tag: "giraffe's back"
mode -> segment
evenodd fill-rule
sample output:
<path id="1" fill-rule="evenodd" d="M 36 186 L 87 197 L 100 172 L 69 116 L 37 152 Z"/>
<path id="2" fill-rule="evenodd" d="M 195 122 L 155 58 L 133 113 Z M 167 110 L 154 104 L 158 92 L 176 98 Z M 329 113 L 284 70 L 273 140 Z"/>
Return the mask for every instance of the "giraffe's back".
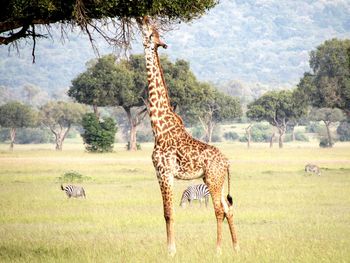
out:
<path id="1" fill-rule="evenodd" d="M 168 136 L 165 134 L 164 138 L 158 138 L 162 140 L 156 145 L 162 144 L 161 150 L 167 150 L 174 153 L 176 157 L 176 169 L 175 178 L 187 180 L 203 177 L 206 170 L 210 167 L 214 167 L 219 169 L 218 172 L 226 172 L 227 168 L 229 165 L 228 159 L 214 146 L 202 142 L 192 137 L 184 128 Z"/>

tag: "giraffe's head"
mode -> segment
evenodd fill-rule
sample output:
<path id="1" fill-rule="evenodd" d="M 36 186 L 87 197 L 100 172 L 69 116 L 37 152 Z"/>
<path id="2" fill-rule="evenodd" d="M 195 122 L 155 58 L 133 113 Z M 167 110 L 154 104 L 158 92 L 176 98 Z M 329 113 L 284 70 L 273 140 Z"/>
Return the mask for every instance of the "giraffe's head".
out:
<path id="1" fill-rule="evenodd" d="M 157 26 L 156 25 L 153 21 L 151 21 L 149 17 L 145 17 L 141 20 L 139 20 L 139 25 L 141 25 L 141 29 L 143 34 L 144 34 L 144 45 L 153 48 L 151 49 L 156 49 L 161 46 L 162 47 L 166 49 L 167 47 L 166 43 L 163 42 L 160 38 L 160 37 Z"/>
<path id="2" fill-rule="evenodd" d="M 153 45 L 153 48 L 158 48 L 160 46 L 164 48 L 165 49 L 167 48 L 167 44 L 160 39 L 160 36 L 158 31 L 156 27 L 152 25 L 153 26 L 150 26 L 149 36 L 149 40 L 152 48 Z"/>

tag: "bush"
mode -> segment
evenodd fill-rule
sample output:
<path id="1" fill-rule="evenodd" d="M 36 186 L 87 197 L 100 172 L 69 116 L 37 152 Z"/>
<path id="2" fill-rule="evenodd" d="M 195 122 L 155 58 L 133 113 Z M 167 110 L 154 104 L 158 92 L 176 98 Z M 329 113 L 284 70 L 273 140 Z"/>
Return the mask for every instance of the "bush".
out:
<path id="1" fill-rule="evenodd" d="M 68 171 L 63 174 L 63 176 L 58 177 L 58 180 L 61 182 L 80 182 L 92 179 L 90 177 L 84 176 L 81 174 L 75 171 Z"/>
<path id="2" fill-rule="evenodd" d="M 136 148 L 137 150 L 141 150 L 141 144 L 140 143 L 136 143 Z M 126 146 L 126 149 L 129 150 L 130 150 L 131 146 L 129 140 Z"/>
<path id="3" fill-rule="evenodd" d="M 310 124 L 305 127 L 305 131 L 308 133 L 318 133 L 322 130 L 322 126 L 317 122 L 310 122 Z"/>
<path id="4" fill-rule="evenodd" d="M 150 130 L 141 130 L 137 132 L 136 137 L 138 142 L 152 142 L 154 141 L 154 137 L 152 131 Z"/>
<path id="5" fill-rule="evenodd" d="M 237 133 L 235 132 L 226 132 L 228 133 L 224 133 L 224 136 L 225 140 L 234 141 L 238 139 L 239 137 Z"/>
<path id="6" fill-rule="evenodd" d="M 336 130 L 340 141 L 350 141 L 350 123 L 346 121 L 344 121 L 340 123 L 340 124 L 337 128 L 337 130 Z"/>
<path id="7" fill-rule="evenodd" d="M 294 133 L 295 139 L 297 141 L 303 141 L 308 142 L 309 140 L 309 138 L 302 132 L 299 131 Z M 292 134 L 286 134 L 284 138 L 284 142 L 288 142 L 292 141 Z"/>
<path id="8" fill-rule="evenodd" d="M 304 141 L 308 142 L 309 140 L 309 138 L 303 133 L 299 131 L 295 133 L 295 139 L 298 141 Z"/>
<path id="9" fill-rule="evenodd" d="M 36 144 L 53 142 L 54 140 L 52 133 L 47 129 L 43 128 L 44 129 L 36 128 L 20 128 L 16 129 L 16 140 L 15 138 L 16 143 L 23 144 Z M 9 129 L 1 129 L 0 134 L 0 141 L 3 142 L 9 140 Z"/>
<path id="10" fill-rule="evenodd" d="M 331 147 L 335 144 L 334 143 L 330 144 L 328 140 L 328 138 L 320 138 L 320 141 L 319 146 L 322 148 L 326 148 Z"/>
<path id="11" fill-rule="evenodd" d="M 96 116 L 96 115 L 92 113 L 84 114 L 82 121 L 82 125 L 84 129 L 84 133 L 80 135 L 83 137 L 85 146 L 87 151 L 92 152 L 112 152 L 115 138 L 115 134 L 117 130 L 116 126 L 116 122 L 111 118 L 106 118 L 100 121 Z"/>

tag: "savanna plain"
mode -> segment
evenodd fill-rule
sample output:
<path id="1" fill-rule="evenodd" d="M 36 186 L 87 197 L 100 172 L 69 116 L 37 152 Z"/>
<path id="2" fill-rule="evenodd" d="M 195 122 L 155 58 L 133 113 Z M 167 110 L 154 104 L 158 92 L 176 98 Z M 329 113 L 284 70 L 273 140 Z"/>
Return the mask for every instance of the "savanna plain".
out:
<path id="1" fill-rule="evenodd" d="M 140 152 L 126 152 L 123 144 L 116 144 L 114 153 L 102 154 L 85 153 L 82 144 L 72 141 L 66 141 L 62 152 L 53 151 L 53 145 L 16 145 L 13 152 L 8 152 L 8 145 L 0 144 L 0 262 L 350 262 L 350 143 L 337 143 L 333 149 L 323 149 L 312 143 L 286 143 L 283 149 L 274 148 L 270 149 L 267 144 L 253 144 L 249 150 L 244 143 L 221 143 L 217 145 L 231 161 L 231 189 L 234 201 L 235 220 L 241 251 L 233 252 L 227 222 L 224 227 L 222 256 L 217 256 L 215 247 L 216 235 L 216 222 L 212 202 L 207 209 L 195 202 L 191 207 L 179 208 L 182 191 L 190 184 L 202 183 L 202 180 L 188 181 L 175 181 L 175 223 L 177 254 L 173 257 L 167 256 L 165 225 L 160 191 L 151 160 L 152 144 L 143 144 Z M 69 171 L 76 171 L 90 179 L 79 183 L 86 189 L 87 199 L 68 199 L 60 187 L 59 177 Z M 321 166 L 321 176 L 305 174 L 304 167 L 309 161 Z"/>

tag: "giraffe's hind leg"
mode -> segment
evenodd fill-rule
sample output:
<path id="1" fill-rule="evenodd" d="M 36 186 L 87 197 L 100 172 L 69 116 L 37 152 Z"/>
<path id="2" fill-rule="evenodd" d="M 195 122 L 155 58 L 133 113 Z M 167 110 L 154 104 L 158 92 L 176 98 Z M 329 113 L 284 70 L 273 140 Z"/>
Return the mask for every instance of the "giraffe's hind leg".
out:
<path id="1" fill-rule="evenodd" d="M 204 181 L 208 187 L 209 191 L 211 195 L 217 222 L 217 240 L 216 245 L 217 253 L 221 255 L 222 235 L 222 223 L 225 217 L 225 213 L 223 204 L 222 203 L 222 196 L 223 180 L 217 180 L 220 178 L 215 178 L 212 173 L 208 171 L 205 176 Z"/>
<path id="2" fill-rule="evenodd" d="M 235 227 L 234 222 L 233 209 L 232 204 L 229 208 L 229 210 L 226 214 L 225 212 L 225 216 L 227 219 L 228 223 L 231 235 L 231 236 L 233 247 L 235 251 L 239 251 L 240 248 L 239 248 L 237 236 Z"/>
<path id="3" fill-rule="evenodd" d="M 221 254 L 222 236 L 222 222 L 226 216 L 228 222 L 234 249 L 237 251 L 239 249 L 236 232 L 233 219 L 233 207 L 228 205 L 228 203 L 225 198 L 223 192 L 223 186 L 226 175 L 220 176 L 213 176 L 208 172 L 204 180 L 208 187 L 212 198 L 215 213 L 217 221 L 217 241 L 216 245 L 217 249 L 217 253 Z"/>

